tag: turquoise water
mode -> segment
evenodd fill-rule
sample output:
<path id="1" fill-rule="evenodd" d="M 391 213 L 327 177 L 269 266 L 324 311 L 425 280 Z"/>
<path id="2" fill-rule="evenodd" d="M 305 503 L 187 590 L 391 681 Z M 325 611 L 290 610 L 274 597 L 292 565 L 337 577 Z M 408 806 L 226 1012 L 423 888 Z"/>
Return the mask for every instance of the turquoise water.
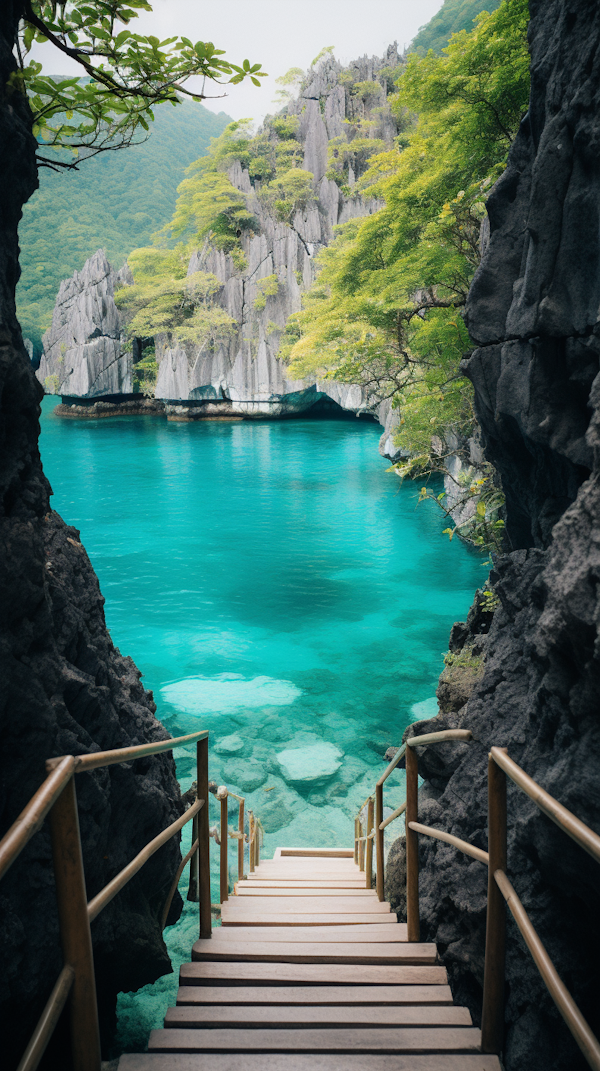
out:
<path id="1" fill-rule="evenodd" d="M 434 695 L 451 624 L 466 615 L 475 588 L 485 580 L 482 556 L 441 535 L 445 519 L 431 502 L 416 506 L 415 486 L 400 483 L 377 452 L 380 427 L 357 421 L 322 421 L 170 423 L 155 417 L 86 421 L 60 420 L 51 414 L 57 400 L 46 398 L 43 407 L 41 453 L 54 492 L 53 507 L 78 529 L 99 578 L 113 642 L 138 663 L 146 687 L 153 689 L 160 717 L 175 736 L 207 727 L 211 732 L 210 777 L 241 793 L 264 824 L 266 857 L 278 845 L 351 844 L 354 815 L 382 770 L 385 748 L 399 742 L 406 724 L 435 711 Z M 172 976 L 121 1002 L 122 1044 L 134 1049 L 173 993 L 176 979 Z M 167 932 L 174 960 L 188 958 L 196 908 L 186 904 L 186 920 Z M 182 787 L 192 781 L 193 749 L 176 753 Z M 385 797 L 390 808 L 401 802 L 401 774 Z"/>

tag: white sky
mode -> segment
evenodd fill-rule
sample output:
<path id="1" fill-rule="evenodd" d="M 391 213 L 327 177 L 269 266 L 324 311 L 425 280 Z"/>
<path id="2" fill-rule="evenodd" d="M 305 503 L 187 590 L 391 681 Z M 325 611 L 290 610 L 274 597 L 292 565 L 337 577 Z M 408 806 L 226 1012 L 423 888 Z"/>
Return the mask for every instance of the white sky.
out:
<path id="1" fill-rule="evenodd" d="M 252 63 L 260 62 L 269 75 L 259 89 L 247 83 L 229 87 L 227 96 L 219 100 L 205 101 L 205 105 L 215 112 L 224 111 L 235 119 L 249 117 L 259 120 L 280 106 L 272 104 L 276 89 L 275 79 L 294 65 L 305 69 L 324 46 L 335 45 L 335 56 L 344 64 L 362 55 L 382 55 L 389 44 L 397 40 L 400 51 L 441 7 L 442 0 L 212 0 L 155 0 L 153 13 L 142 13 L 131 25 L 136 32 L 154 34 L 162 39 L 181 34 L 193 40 L 210 40 L 218 47 L 224 49 L 228 58 L 238 63 L 247 57 Z M 51 44 L 35 46 L 34 57 L 42 61 L 47 74 L 69 73 L 80 68 L 58 54 Z M 221 91 L 218 86 L 209 91 Z"/>

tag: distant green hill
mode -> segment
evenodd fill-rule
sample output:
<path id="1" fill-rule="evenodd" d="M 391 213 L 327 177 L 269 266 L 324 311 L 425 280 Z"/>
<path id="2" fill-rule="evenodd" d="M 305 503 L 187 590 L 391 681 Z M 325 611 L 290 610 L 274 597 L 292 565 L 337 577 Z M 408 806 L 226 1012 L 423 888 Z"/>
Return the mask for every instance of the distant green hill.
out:
<path id="1" fill-rule="evenodd" d="M 120 267 L 132 249 L 149 244 L 151 235 L 170 219 L 174 211 L 177 187 L 187 166 L 206 152 L 211 138 L 219 135 L 231 120 L 223 111 L 217 115 L 197 103 L 185 102 L 175 108 L 165 105 L 157 107 L 149 138 L 143 144 L 115 152 L 109 152 L 82 163 L 80 170 L 73 172 L 53 172 L 45 168 L 40 170 L 40 188 L 26 205 L 19 230 L 22 274 L 17 291 L 17 309 L 24 335 L 39 349 L 42 335 L 49 323 L 60 282 L 82 267 L 86 259 L 100 247 L 105 248 L 112 265 Z"/>
<path id="2" fill-rule="evenodd" d="M 446 46 L 451 35 L 464 29 L 470 32 L 473 28 L 473 20 L 483 11 L 492 12 L 498 8 L 501 0 L 445 0 L 439 11 L 426 25 L 421 28 L 411 44 L 411 50 L 425 53 L 432 48 L 438 54 Z"/>

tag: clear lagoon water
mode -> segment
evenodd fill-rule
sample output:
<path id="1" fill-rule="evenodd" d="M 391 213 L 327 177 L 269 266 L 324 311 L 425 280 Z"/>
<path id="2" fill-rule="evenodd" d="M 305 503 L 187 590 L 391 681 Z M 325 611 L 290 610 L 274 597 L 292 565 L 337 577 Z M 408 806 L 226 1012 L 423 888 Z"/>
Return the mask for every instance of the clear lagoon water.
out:
<path id="1" fill-rule="evenodd" d="M 210 729 L 210 778 L 246 796 L 246 806 L 261 818 L 265 833 L 263 855 L 269 857 L 276 846 L 351 845 L 354 815 L 382 770 L 385 749 L 399 743 L 406 724 L 436 712 L 435 691 L 452 622 L 463 618 L 486 575 L 483 556 L 442 535 L 445 519 L 432 502 L 417 505 L 415 485 L 401 483 L 376 450 L 381 428 L 361 421 L 311 420 L 169 423 L 157 417 L 80 421 L 54 417 L 57 398 L 43 401 L 41 454 L 54 494 L 52 507 L 78 529 L 99 578 L 112 641 L 142 669 L 144 686 L 153 690 L 161 720 L 173 735 Z M 119 1001 L 119 1051 L 143 1049 L 149 1028 L 158 1025 L 177 987 L 176 973 Z M 183 921 L 165 932 L 174 967 L 189 957 L 197 921 L 197 906 L 186 903 Z M 193 780 L 194 748 L 175 753 L 183 790 Z M 402 799 L 402 773 L 388 781 L 386 806 L 397 807 Z M 218 899 L 217 852 L 214 848 L 213 900 Z M 235 842 L 230 841 L 230 861 L 234 864 Z"/>

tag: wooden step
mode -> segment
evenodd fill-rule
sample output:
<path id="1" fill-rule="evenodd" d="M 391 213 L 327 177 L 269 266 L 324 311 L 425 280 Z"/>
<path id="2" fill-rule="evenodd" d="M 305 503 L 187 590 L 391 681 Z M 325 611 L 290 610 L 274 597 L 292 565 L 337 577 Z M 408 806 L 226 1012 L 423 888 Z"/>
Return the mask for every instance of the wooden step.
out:
<path id="1" fill-rule="evenodd" d="M 178 1052 L 232 1053 L 263 1052 L 294 1053 L 302 1051 L 309 1053 L 356 1053 L 368 1055 L 372 1053 L 477 1053 L 480 1046 L 480 1030 L 470 1027 L 434 1027 L 326 1028 L 318 1029 L 217 1029 L 172 1029 L 152 1030 L 147 1051 Z"/>
<path id="2" fill-rule="evenodd" d="M 241 1061 L 239 1054 L 212 1054 L 208 1057 L 201 1054 L 178 1054 L 142 1053 L 121 1055 L 117 1071 L 502 1071 L 498 1057 L 491 1055 L 455 1055 L 451 1054 L 405 1055 L 370 1055 L 368 1062 L 368 1069 L 363 1055 L 346 1054 L 341 1056 L 322 1054 L 316 1061 L 313 1055 L 291 1054 L 245 1054 Z"/>
<path id="3" fill-rule="evenodd" d="M 299 872 L 303 870 L 315 874 L 320 871 L 337 872 L 360 872 L 359 866 L 350 858 L 316 858 L 310 859 L 303 857 L 280 857 L 272 860 L 262 860 L 255 869 L 254 873 L 269 870 L 294 870 Z"/>
<path id="4" fill-rule="evenodd" d="M 261 897 L 261 903 L 254 897 L 232 897 L 223 903 L 222 910 L 228 909 L 228 912 L 237 911 L 304 913 L 359 913 L 390 914 L 390 905 L 387 901 L 380 902 L 374 892 L 366 892 L 361 896 L 308 896 L 304 895 L 292 897 L 283 895 Z"/>
<path id="5" fill-rule="evenodd" d="M 292 857 L 309 858 L 312 860 L 319 858 L 345 858 L 354 861 L 354 848 L 343 849 L 331 848 L 323 848 L 287 847 L 276 849 L 275 857 L 283 858 Z"/>
<path id="6" fill-rule="evenodd" d="M 316 869 L 307 865 L 287 867 L 283 866 L 266 868 L 260 867 L 256 870 L 245 875 L 245 880 L 251 882 L 257 880 L 351 880 L 362 881 L 364 888 L 366 884 L 366 875 L 356 867 L 349 867 L 333 868 L 329 867 Z"/>
<path id="7" fill-rule="evenodd" d="M 255 942 L 233 941 L 219 942 L 208 939 L 195 942 L 192 951 L 192 960 L 205 961 L 236 961 L 286 963 L 320 963 L 391 964 L 395 965 L 410 964 L 435 964 L 437 957 L 437 946 L 432 943 L 352 943 L 348 944 L 319 942 L 305 944 L 298 942 Z"/>
<path id="8" fill-rule="evenodd" d="M 279 964 L 275 973 L 270 963 L 245 962 L 241 963 L 227 962 L 194 961 L 182 964 L 180 971 L 180 984 L 185 985 L 245 984 L 275 986 L 290 984 L 330 985 L 447 985 L 447 972 L 442 966 L 419 966 L 415 965 L 397 966 L 328 964 Z"/>
<path id="9" fill-rule="evenodd" d="M 243 1004 L 258 1005 L 320 1005 L 324 1006 L 349 1005 L 372 1005 L 387 1006 L 420 1004 L 452 1005 L 452 994 L 448 985 L 338 986 L 230 986 L 189 985 L 178 988 L 177 1005 L 239 1005 Z"/>
<path id="10" fill-rule="evenodd" d="M 354 1027 L 354 1028 L 422 1026 L 441 1027 L 453 1026 L 470 1027 L 472 1022 L 468 1009 L 463 1007 L 423 1005 L 375 1007 L 371 1006 L 332 1007 L 320 1006 L 211 1006 L 179 1006 L 168 1009 L 164 1022 L 165 1028 L 237 1028 L 265 1029 L 288 1027 L 308 1029 L 326 1026 L 333 1028 Z"/>
<path id="11" fill-rule="evenodd" d="M 259 889 L 279 888 L 283 889 L 294 888 L 365 889 L 365 876 L 361 878 L 333 879 L 309 878 L 289 878 L 269 879 L 265 878 L 241 879 L 235 885 L 235 890 L 246 889 L 260 890 Z"/>
<path id="12" fill-rule="evenodd" d="M 240 897 L 259 896 L 266 898 L 273 897 L 304 897 L 308 896 L 319 897 L 352 897 L 367 898 L 378 902 L 377 893 L 373 890 L 359 887 L 349 888 L 330 887 L 326 885 L 315 887 L 309 885 L 299 888 L 292 886 L 283 886 L 270 887 L 258 886 L 253 883 L 246 884 L 239 882 L 235 888 L 235 895 Z"/>
<path id="13" fill-rule="evenodd" d="M 229 900 L 222 905 L 221 920 L 223 927 L 236 926 L 305 926 L 348 925 L 365 925 L 382 922 L 382 918 L 395 922 L 396 914 L 372 913 L 368 912 L 360 913 L 347 912 L 331 913 L 294 912 L 290 911 L 284 912 L 258 911 L 247 905 L 237 905 L 232 909 Z"/>
<path id="14" fill-rule="evenodd" d="M 391 922 L 383 924 L 344 926 L 315 926 L 311 927 L 269 926 L 222 926 L 215 929 L 210 940 L 218 943 L 242 940 L 261 941 L 313 942 L 318 941 L 352 943 L 368 941 L 378 943 L 407 941 L 407 924 Z"/>

